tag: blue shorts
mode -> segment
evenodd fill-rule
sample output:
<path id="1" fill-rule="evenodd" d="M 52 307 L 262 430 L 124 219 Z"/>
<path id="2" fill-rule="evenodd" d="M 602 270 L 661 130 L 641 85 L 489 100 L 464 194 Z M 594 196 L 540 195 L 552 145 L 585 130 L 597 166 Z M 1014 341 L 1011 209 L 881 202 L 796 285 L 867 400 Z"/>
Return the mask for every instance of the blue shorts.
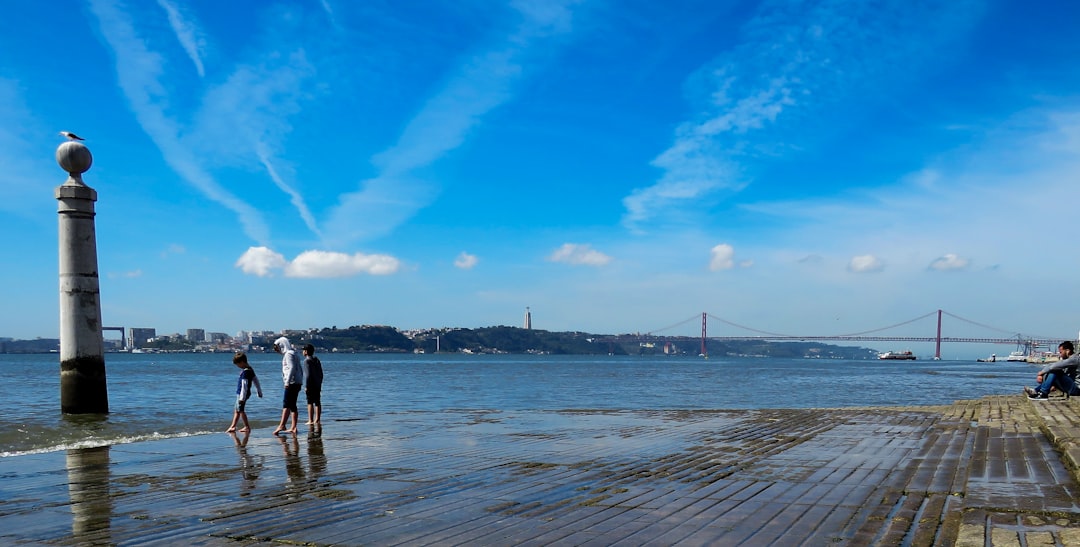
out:
<path id="1" fill-rule="evenodd" d="M 312 389 L 308 388 L 310 389 L 305 389 L 306 398 L 309 405 L 317 406 L 321 406 L 321 388 L 316 388 Z"/>
<path id="2" fill-rule="evenodd" d="M 291 384 L 285 387 L 283 398 L 283 408 L 293 412 L 297 412 L 297 400 L 302 387 L 300 384 Z"/>
<path id="3" fill-rule="evenodd" d="M 235 406 L 235 411 L 240 412 L 244 412 L 245 410 L 245 405 L 246 401 L 243 400 L 238 397 Z"/>

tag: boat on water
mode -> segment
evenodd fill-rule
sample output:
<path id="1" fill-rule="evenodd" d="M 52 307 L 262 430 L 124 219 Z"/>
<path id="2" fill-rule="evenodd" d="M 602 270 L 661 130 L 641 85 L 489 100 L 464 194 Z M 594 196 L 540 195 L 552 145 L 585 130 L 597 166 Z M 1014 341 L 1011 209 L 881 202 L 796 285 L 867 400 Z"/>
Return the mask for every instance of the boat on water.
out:
<path id="1" fill-rule="evenodd" d="M 995 362 L 997 361 L 996 354 L 990 354 L 992 355 L 988 358 L 981 358 L 977 359 L 977 362 Z"/>
<path id="2" fill-rule="evenodd" d="M 1027 355 L 1022 351 L 1012 351 L 1006 359 L 1006 361 L 1012 361 L 1027 362 Z"/>
<path id="3" fill-rule="evenodd" d="M 1028 356 L 1027 355 L 1026 362 L 1033 364 L 1037 364 L 1041 365 L 1056 362 L 1062 360 L 1057 352 L 1041 351 Z"/>
<path id="4" fill-rule="evenodd" d="M 882 360 L 917 360 L 916 356 L 910 351 L 888 351 L 890 352 L 881 353 L 878 358 Z"/>

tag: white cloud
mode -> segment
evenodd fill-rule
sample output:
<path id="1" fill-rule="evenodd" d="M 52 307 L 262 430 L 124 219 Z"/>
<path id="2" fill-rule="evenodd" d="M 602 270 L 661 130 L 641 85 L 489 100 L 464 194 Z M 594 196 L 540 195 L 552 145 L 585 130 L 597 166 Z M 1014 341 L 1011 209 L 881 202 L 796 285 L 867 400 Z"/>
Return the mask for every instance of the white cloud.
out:
<path id="1" fill-rule="evenodd" d="M 180 11 L 179 7 L 168 0 L 158 0 L 158 5 L 165 10 L 171 27 L 181 45 L 193 63 L 200 78 L 205 76 L 203 63 L 201 58 L 205 49 L 205 39 L 197 27 L 190 22 L 186 15 Z"/>
<path id="2" fill-rule="evenodd" d="M 365 273 L 372 275 L 387 275 L 395 273 L 400 269 L 400 261 L 392 256 L 379 254 L 369 255 L 361 253 L 350 254 L 312 250 L 303 252 L 285 267 L 285 273 L 286 277 L 312 278 L 347 277 Z"/>
<path id="3" fill-rule="evenodd" d="M 239 267 L 245 273 L 263 277 L 271 275 L 277 270 L 283 270 L 285 277 L 300 278 L 324 278 L 347 277 L 361 274 L 380 275 L 388 275 L 398 272 L 402 263 L 396 258 L 388 255 L 355 253 L 351 254 L 314 250 L 305 251 L 289 262 L 284 256 L 266 247 L 251 247 L 235 262 L 235 267 Z"/>
<path id="4" fill-rule="evenodd" d="M 970 261 L 955 254 L 950 253 L 942 256 L 934 260 L 930 265 L 930 269 L 941 271 L 963 270 L 969 266 Z"/>
<path id="5" fill-rule="evenodd" d="M 588 245 L 565 243 L 548 257 L 548 261 L 565 263 L 574 265 L 603 266 L 611 262 L 611 257 L 593 249 Z"/>
<path id="6" fill-rule="evenodd" d="M 478 263 L 478 258 L 474 255 L 465 252 L 461 252 L 456 258 L 454 262 L 455 267 L 466 270 L 471 269 Z"/>
<path id="7" fill-rule="evenodd" d="M 848 270 L 854 273 L 865 273 L 878 272 L 884 270 L 884 263 L 872 254 L 855 256 L 851 259 L 848 265 Z"/>
<path id="8" fill-rule="evenodd" d="M 717 271 L 726 270 L 734 268 L 734 248 L 728 244 L 721 244 L 714 246 L 711 250 L 711 257 L 709 267 L 710 271 Z"/>
<path id="9" fill-rule="evenodd" d="M 233 266 L 241 268 L 244 273 L 251 274 L 261 277 L 271 275 L 273 270 L 284 268 L 288 263 L 281 254 L 275 252 L 263 246 L 249 248 L 237 261 Z"/>

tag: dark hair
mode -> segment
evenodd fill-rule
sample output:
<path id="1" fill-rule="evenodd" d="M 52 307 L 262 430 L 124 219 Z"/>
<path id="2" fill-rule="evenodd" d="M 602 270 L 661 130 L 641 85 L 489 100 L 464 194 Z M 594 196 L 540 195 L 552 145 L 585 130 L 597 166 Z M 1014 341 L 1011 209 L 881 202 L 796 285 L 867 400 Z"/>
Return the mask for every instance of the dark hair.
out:
<path id="1" fill-rule="evenodd" d="M 1059 343 L 1059 348 L 1064 348 L 1070 351 L 1070 352 L 1075 351 L 1074 345 L 1072 341 L 1065 341 L 1060 344 Z"/>
<path id="2" fill-rule="evenodd" d="M 232 360 L 234 364 L 247 363 L 247 357 L 245 353 L 237 351 L 234 355 Z"/>
<path id="3" fill-rule="evenodd" d="M 311 355 L 314 355 L 315 351 L 315 349 L 313 345 L 309 343 L 310 344 L 306 344 L 303 348 L 303 351 Z"/>

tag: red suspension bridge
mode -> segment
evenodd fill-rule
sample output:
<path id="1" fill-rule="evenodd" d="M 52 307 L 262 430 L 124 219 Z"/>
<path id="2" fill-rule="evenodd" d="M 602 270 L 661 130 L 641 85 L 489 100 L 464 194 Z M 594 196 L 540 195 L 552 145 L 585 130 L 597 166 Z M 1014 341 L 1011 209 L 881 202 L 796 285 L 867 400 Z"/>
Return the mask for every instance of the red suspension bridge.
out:
<path id="1" fill-rule="evenodd" d="M 1036 347 L 1055 347 L 1061 341 L 1072 337 L 1054 337 L 1027 335 L 1008 331 L 969 320 L 940 309 L 910 320 L 880 328 L 855 333 L 834 335 L 787 335 L 751 328 L 704 312 L 700 315 L 701 327 L 701 353 L 707 356 L 706 341 L 745 340 L 778 341 L 831 341 L 854 342 L 883 341 L 904 342 L 935 342 L 935 358 L 941 359 L 941 343 L 1014 344 L 1025 348 L 1025 353 Z M 961 322 L 1002 333 L 1000 337 L 952 337 L 942 336 L 942 316 L 948 316 Z M 895 336 L 880 334 L 884 331 L 908 325 L 935 315 L 938 317 L 935 336 Z M 726 336 L 708 336 L 708 318 L 730 326 L 745 330 L 755 334 Z M 636 336 L 642 339 L 658 340 L 665 337 L 662 333 L 685 325 L 699 319 L 696 315 L 678 323 Z"/>

